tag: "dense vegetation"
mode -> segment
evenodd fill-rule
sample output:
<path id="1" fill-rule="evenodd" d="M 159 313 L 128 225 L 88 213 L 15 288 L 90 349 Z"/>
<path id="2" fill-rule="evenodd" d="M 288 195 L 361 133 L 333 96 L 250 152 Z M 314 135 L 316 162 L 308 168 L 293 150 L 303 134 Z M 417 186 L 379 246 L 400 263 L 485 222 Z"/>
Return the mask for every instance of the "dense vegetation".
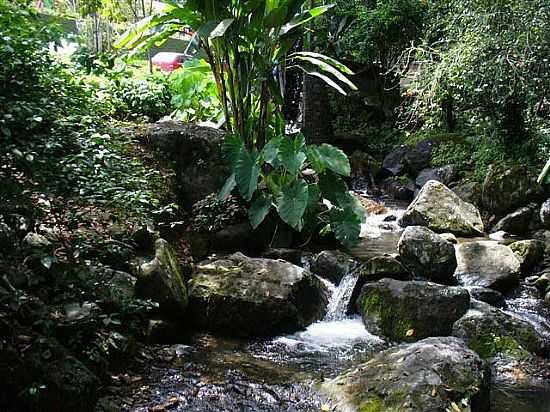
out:
<path id="1" fill-rule="evenodd" d="M 488 230 L 509 212 L 522 211 L 521 228 L 541 228 L 550 174 L 550 3 L 546 0 L 448 0 L 341 0 L 329 1 L 275 0 L 164 1 L 166 8 L 156 9 L 152 1 L 60 0 L 45 2 L 0 0 L 0 374 L 7 377 L 6 390 L 0 391 L 0 405 L 38 411 L 52 394 L 51 359 L 72 358 L 105 383 L 135 355 L 138 344 L 151 338 L 150 320 L 167 313 L 148 292 L 134 293 L 135 280 L 160 256 L 157 239 L 164 238 L 175 250 L 167 260 L 178 276 L 175 282 L 185 292 L 184 307 L 188 305 L 187 284 L 193 265 L 211 253 L 243 251 L 249 245 L 255 257 L 277 246 L 315 253 L 324 248 L 351 250 L 358 245 L 367 207 L 376 214 L 385 207 L 348 189 L 354 183 L 374 196 L 392 194 L 392 184 L 404 189 L 410 202 L 423 184 L 419 174 L 439 167 L 453 170 L 449 183 L 471 188 L 477 224 Z M 334 131 L 316 145 L 306 140 L 307 131 L 288 127 L 288 92 L 305 105 L 304 78 L 321 83 L 318 103 Z M 180 40 L 184 34 L 198 52 L 171 73 L 149 68 L 152 50 L 162 50 L 174 37 Z M 208 187 L 208 194 L 195 203 L 180 186 L 196 177 L 194 189 Z M 39 360 L 26 370 L 28 342 L 39 342 Z M 88 28 L 78 34 L 70 33 L 60 16 L 74 18 Z M 434 146 L 417 169 L 412 164 L 426 141 Z M 403 270 L 403 261 L 384 255 L 392 275 Z M 482 185 L 494 171 L 498 183 L 482 197 Z M 169 129 L 168 138 L 152 141 L 157 126 Z M 511 172 L 518 187 L 497 186 Z M 219 175 L 217 187 L 210 188 L 203 178 Z M 513 199 L 503 213 L 498 209 L 507 195 Z M 43 3 L 54 7 L 45 15 L 35 7 Z M 317 279 L 308 279 L 309 287 L 324 288 Z M 189 141 L 185 154 L 174 142 Z M 398 171 L 384 163 L 398 158 Z M 389 215 L 382 232 L 397 218 Z M 538 186 L 530 177 L 541 172 Z M 410 339 L 413 327 L 401 331 Z M 292 127 L 303 120 L 297 115 Z"/>

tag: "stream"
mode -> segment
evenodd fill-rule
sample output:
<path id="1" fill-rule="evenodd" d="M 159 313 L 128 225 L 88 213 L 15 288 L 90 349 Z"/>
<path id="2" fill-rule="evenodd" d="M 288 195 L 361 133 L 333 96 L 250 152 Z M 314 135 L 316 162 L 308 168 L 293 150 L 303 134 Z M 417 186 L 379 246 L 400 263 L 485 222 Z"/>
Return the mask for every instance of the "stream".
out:
<path id="1" fill-rule="evenodd" d="M 224 338 L 204 333 L 197 333 L 182 339 L 180 344 L 142 347 L 137 360 L 139 366 L 131 375 L 114 376 L 113 386 L 107 389 L 108 396 L 102 399 L 98 410 L 144 411 L 178 411 L 195 412 L 218 411 L 248 411 L 269 412 L 281 411 L 304 412 L 331 410 L 330 402 L 321 398 L 315 386 L 325 379 L 334 377 L 349 368 L 367 360 L 376 353 L 388 347 L 389 343 L 367 331 L 359 317 L 346 315 L 347 307 L 358 275 L 351 271 L 337 285 L 324 281 L 330 292 L 329 304 L 324 319 L 311 325 L 303 331 L 267 340 L 245 340 Z M 550 381 L 541 379 L 529 383 L 528 387 L 520 390 L 510 384 L 506 374 L 516 371 L 515 366 L 504 360 L 494 381 L 494 392 L 500 406 L 491 412 L 546 412 L 550 410 Z M 382 253 L 395 253 L 401 230 L 393 217 L 399 218 L 407 205 L 387 201 L 384 213 L 371 214 L 362 229 L 362 242 L 351 252 L 355 257 L 363 260 Z M 507 311 L 532 323 L 540 331 L 550 338 L 549 313 L 540 306 L 542 300 L 534 298 L 531 289 L 523 287 L 507 299 Z"/>

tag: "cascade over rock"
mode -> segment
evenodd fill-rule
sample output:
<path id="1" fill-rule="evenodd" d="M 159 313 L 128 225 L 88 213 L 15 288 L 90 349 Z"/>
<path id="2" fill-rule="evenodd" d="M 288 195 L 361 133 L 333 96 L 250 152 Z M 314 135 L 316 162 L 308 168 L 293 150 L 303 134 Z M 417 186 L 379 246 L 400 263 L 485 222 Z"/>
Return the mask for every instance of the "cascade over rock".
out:
<path id="1" fill-rule="evenodd" d="M 250 258 L 240 253 L 236 253 L 227 257 L 204 262 L 198 265 L 189 286 L 191 319 L 202 329 L 233 336 L 273 336 L 278 334 L 295 332 L 322 318 L 325 312 L 327 303 L 327 291 L 318 278 L 302 268 L 280 260 Z"/>

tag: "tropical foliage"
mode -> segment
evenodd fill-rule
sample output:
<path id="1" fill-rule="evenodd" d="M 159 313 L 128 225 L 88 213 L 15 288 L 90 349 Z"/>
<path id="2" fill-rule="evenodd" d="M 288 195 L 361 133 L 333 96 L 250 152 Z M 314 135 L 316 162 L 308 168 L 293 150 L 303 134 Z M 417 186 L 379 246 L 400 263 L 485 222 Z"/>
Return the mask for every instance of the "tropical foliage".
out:
<path id="1" fill-rule="evenodd" d="M 236 187 L 243 198 L 252 203 L 249 213 L 252 225 L 256 227 L 262 222 L 274 204 L 281 219 L 299 232 L 304 228 L 304 219 L 322 200 L 321 194 L 335 205 L 330 212 L 330 227 L 341 242 L 348 246 L 358 239 L 362 217 L 362 210 L 347 193 L 347 187 L 338 175 L 349 175 L 349 163 L 343 153 L 327 144 L 319 147 L 306 146 L 303 137 L 285 138 L 285 125 L 282 113 L 285 68 L 298 67 L 308 74 L 320 78 L 342 93 L 355 87 L 346 76 L 352 72 L 334 59 L 312 52 L 290 52 L 298 39 L 303 37 L 307 23 L 329 10 L 329 6 L 305 8 L 306 0 L 246 1 L 207 1 L 191 0 L 183 3 L 168 1 L 168 6 L 163 13 L 141 21 L 128 30 L 119 42 L 119 47 L 136 48 L 158 44 L 186 26 L 195 31 L 197 40 L 206 54 L 213 73 L 226 122 L 228 135 L 223 146 L 230 175 L 222 192 L 222 199 Z M 318 184 L 308 185 L 303 170 L 307 165 L 311 166 Z"/>

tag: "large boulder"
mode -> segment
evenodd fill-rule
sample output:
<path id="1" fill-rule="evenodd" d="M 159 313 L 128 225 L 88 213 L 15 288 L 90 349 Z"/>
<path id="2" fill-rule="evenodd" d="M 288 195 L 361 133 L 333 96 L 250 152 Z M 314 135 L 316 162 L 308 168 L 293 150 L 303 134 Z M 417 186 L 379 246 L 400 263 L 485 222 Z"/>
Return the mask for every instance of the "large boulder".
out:
<path id="1" fill-rule="evenodd" d="M 498 221 L 493 228 L 491 232 L 497 232 L 501 231 L 515 235 L 521 235 L 525 233 L 529 230 L 529 225 L 531 221 L 533 214 L 533 209 L 530 207 L 522 207 L 507 215 Z"/>
<path id="2" fill-rule="evenodd" d="M 145 135 L 147 142 L 153 149 L 161 153 L 162 159 L 170 162 L 170 166 L 174 168 L 178 185 L 178 196 L 182 205 L 189 208 L 196 202 L 221 188 L 223 184 L 225 173 L 221 153 L 221 143 L 223 139 L 224 133 L 216 129 L 173 121 L 165 121 L 150 125 L 147 129 Z"/>
<path id="3" fill-rule="evenodd" d="M 160 310 L 169 316 L 178 317 L 184 314 L 187 307 L 188 301 L 188 295 L 186 285 L 176 253 L 165 239 L 158 239 L 155 243 L 155 257 L 150 261 L 142 264 L 139 269 L 138 276 L 135 287 L 137 296 L 146 299 L 151 299 L 159 304 Z"/>
<path id="4" fill-rule="evenodd" d="M 482 412 L 489 410 L 489 371 L 483 361 L 460 340 L 452 337 L 433 337 L 411 344 L 400 345 L 383 351 L 370 360 L 322 385 L 322 391 L 330 397 L 336 410 L 351 412 L 417 412 L 458 411 L 462 400 L 466 401 L 473 411 Z"/>
<path id="5" fill-rule="evenodd" d="M 345 253 L 337 250 L 328 250 L 321 252 L 314 257 L 310 264 L 310 270 L 315 274 L 330 281 L 335 284 L 339 284 L 342 278 L 357 266 L 357 262 Z"/>
<path id="6" fill-rule="evenodd" d="M 463 201 L 453 192 L 440 182 L 434 181 L 429 181 L 424 186 L 414 200 L 409 206 L 399 222 L 400 226 L 425 226 L 438 233 L 449 232 L 458 235 L 471 236 L 475 236 L 483 234 L 484 226 L 477 208 L 471 204 Z"/>
<path id="7" fill-rule="evenodd" d="M 459 244 L 456 248 L 457 266 L 455 276 L 460 284 L 464 286 L 478 286 L 485 287 L 501 291 L 506 291 L 517 284 L 519 280 L 520 268 L 520 262 L 510 247 L 491 241 L 478 241 Z"/>
<path id="8" fill-rule="evenodd" d="M 500 353 L 519 358 L 526 356 L 530 353 L 543 354 L 546 349 L 546 343 L 544 337 L 538 333 L 534 327 L 529 323 L 492 306 L 486 303 L 478 301 L 472 301 L 472 308 L 460 319 L 453 325 L 453 335 L 465 340 L 469 347 L 475 351 L 483 358 L 491 358 Z"/>
<path id="9" fill-rule="evenodd" d="M 373 333 L 381 334 L 392 340 L 412 342 L 431 336 L 447 336 L 451 334 L 453 323 L 466 313 L 469 307 L 470 299 L 468 292 L 464 288 L 444 286 L 429 282 L 417 281 L 399 281 L 392 279 L 383 279 L 377 282 L 368 283 L 364 286 L 357 302 L 358 309 L 368 330 Z"/>
<path id="10" fill-rule="evenodd" d="M 410 178 L 406 176 L 393 176 L 382 180 L 381 186 L 385 193 L 389 194 L 394 198 L 398 200 L 410 201 L 414 198 L 414 194 L 416 189 L 415 182 Z"/>
<path id="11" fill-rule="evenodd" d="M 398 243 L 398 249 L 401 261 L 415 276 L 425 278 L 437 283 L 448 284 L 454 283 L 453 275 L 455 271 L 457 264 L 454 245 L 426 227 L 420 226 L 409 226 L 404 231 Z"/>
<path id="12" fill-rule="evenodd" d="M 509 245 L 510 249 L 513 251 L 520 262 L 520 267 L 522 274 L 527 275 L 531 273 L 534 269 L 543 259 L 545 251 L 545 245 L 543 241 L 530 239 L 532 240 L 524 240 L 515 242 Z"/>
<path id="13" fill-rule="evenodd" d="M 542 223 L 546 229 L 550 229 L 550 199 L 549 197 L 542 205 L 539 213 L 540 217 L 540 219 Z"/>
<path id="14" fill-rule="evenodd" d="M 461 199 L 465 202 L 470 203 L 478 207 L 480 206 L 481 200 L 482 187 L 481 184 L 475 181 L 469 180 L 466 179 L 451 185 L 450 187 L 453 192 Z"/>
<path id="15" fill-rule="evenodd" d="M 227 257 L 201 263 L 196 268 L 194 276 L 189 285 L 191 319 L 202 329 L 233 336 L 272 336 L 284 333 L 291 333 L 304 328 L 311 323 L 322 318 L 325 312 L 327 303 L 327 291 L 318 278 L 302 268 L 284 261 L 247 257 L 240 253 L 236 253 Z"/>
<path id="16" fill-rule="evenodd" d="M 388 154 L 383 161 L 382 167 L 393 175 L 400 175 L 408 172 L 414 175 L 418 174 L 420 171 L 430 166 L 433 149 L 437 146 L 438 142 L 433 140 L 428 139 L 418 143 L 415 147 L 403 146 Z"/>
<path id="17" fill-rule="evenodd" d="M 506 306 L 504 295 L 500 292 L 495 290 L 479 286 L 468 286 L 465 287 L 468 291 L 472 300 L 474 299 L 480 301 L 484 302 L 496 307 L 501 308 Z"/>
<path id="18" fill-rule="evenodd" d="M 416 179 L 416 185 L 419 187 L 423 187 L 428 181 L 433 180 L 438 181 L 446 185 L 448 185 L 457 179 L 459 172 L 456 166 L 452 165 L 448 165 L 435 168 L 429 168 L 422 170 L 419 174 Z"/>
<path id="19" fill-rule="evenodd" d="M 499 218 L 514 210 L 531 202 L 540 199 L 544 192 L 542 186 L 536 182 L 538 173 L 523 165 L 501 165 L 492 165 L 489 170 L 483 184 L 482 193 L 482 202 L 485 209 L 492 214 Z"/>

